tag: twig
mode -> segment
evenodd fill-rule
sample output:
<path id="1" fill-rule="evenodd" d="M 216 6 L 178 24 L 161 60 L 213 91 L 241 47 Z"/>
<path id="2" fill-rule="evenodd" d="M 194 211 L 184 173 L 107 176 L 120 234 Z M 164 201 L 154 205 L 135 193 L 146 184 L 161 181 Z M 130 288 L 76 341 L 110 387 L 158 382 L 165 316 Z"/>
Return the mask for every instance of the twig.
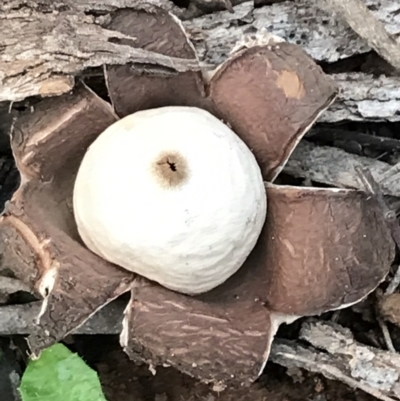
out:
<path id="1" fill-rule="evenodd" d="M 396 272 L 388 286 L 385 292 L 385 295 L 389 295 L 393 294 L 395 290 L 396 290 L 400 283 L 400 268 L 398 265 Z"/>
<path id="2" fill-rule="evenodd" d="M 377 320 L 382 332 L 384 340 L 386 344 L 387 349 L 392 352 L 397 352 L 395 348 L 388 328 L 384 320 L 379 316 L 377 316 Z"/>
<path id="3" fill-rule="evenodd" d="M 321 374 L 329 379 L 341 381 L 352 388 L 358 388 L 380 400 L 385 401 L 395 401 L 393 398 L 385 396 L 382 392 L 352 378 L 345 374 L 333 363 L 328 359 L 327 363 L 324 363 L 324 354 L 315 350 L 277 341 L 272 349 L 271 360 L 276 363 L 288 367 L 292 367 L 301 368 L 311 372 Z"/>
<path id="4" fill-rule="evenodd" d="M 361 37 L 366 40 L 369 46 L 374 49 L 377 53 L 394 67 L 400 70 L 400 44 L 391 36 L 387 32 L 383 23 L 375 18 L 371 12 L 361 0 L 324 0 L 330 9 L 335 12 L 348 23 L 349 26 Z"/>
<path id="5" fill-rule="evenodd" d="M 340 308 L 339 310 L 334 311 L 330 320 L 334 323 L 337 323 L 339 319 L 341 312 Z"/>

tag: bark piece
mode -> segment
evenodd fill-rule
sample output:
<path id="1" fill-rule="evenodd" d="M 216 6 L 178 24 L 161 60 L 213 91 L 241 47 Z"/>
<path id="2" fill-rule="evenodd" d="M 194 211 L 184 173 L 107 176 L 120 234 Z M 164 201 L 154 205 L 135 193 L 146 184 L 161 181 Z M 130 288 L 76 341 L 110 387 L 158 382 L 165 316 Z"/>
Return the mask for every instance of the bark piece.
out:
<path id="1" fill-rule="evenodd" d="M 400 95 L 398 90 L 400 79 L 399 77 L 388 77 L 383 75 L 378 77 L 371 74 L 353 73 L 342 73 L 332 75 L 332 77 L 340 89 L 339 97 L 325 113 L 321 115 L 320 122 L 329 122 L 331 123 L 349 120 L 366 122 L 371 121 L 380 121 L 393 122 L 400 121 L 400 115 L 398 111 L 400 108 Z"/>
<path id="2" fill-rule="evenodd" d="M 364 167 L 370 169 L 375 179 L 381 185 L 383 193 L 387 195 L 400 196 L 400 176 L 398 167 L 389 165 L 388 163 L 366 157 L 354 155 L 337 148 L 328 146 L 318 146 L 310 142 L 302 140 L 292 154 L 283 171 L 288 174 L 298 178 L 305 178 L 320 183 L 335 187 L 363 189 L 354 173 L 356 167 Z"/>
<path id="3" fill-rule="evenodd" d="M 37 95 L 48 94 L 58 95 L 69 91 L 73 85 L 74 77 L 89 67 L 133 62 L 137 65 L 151 66 L 151 70 L 164 66 L 160 71 L 170 71 L 175 67 L 183 67 L 176 59 L 160 60 L 161 54 L 149 53 L 125 44 L 121 33 L 104 28 L 109 18 L 108 14 L 94 17 L 95 11 L 108 12 L 121 8 L 137 7 L 138 0 L 89 1 L 76 1 L 66 0 L 50 3 L 23 2 L 14 0 L 0 3 L 0 30 L 2 34 L 0 42 L 5 48 L 0 55 L 0 101 L 14 101 Z M 294 44 L 300 44 L 315 60 L 331 62 L 370 50 L 367 44 L 332 14 L 325 12 L 316 4 L 312 4 L 307 0 L 285 2 L 254 9 L 252 0 L 235 8 L 235 13 L 221 12 L 183 22 L 201 60 L 217 65 L 228 58 L 231 50 L 248 34 L 264 35 L 271 32 Z M 321 120 L 329 122 L 348 120 L 400 121 L 400 115 L 397 111 L 400 106 L 397 77 L 375 77 L 366 74 L 355 73 L 333 76 L 343 93 L 338 101 L 322 115 Z M 389 33 L 393 35 L 400 33 L 400 5 L 394 0 L 377 1 L 367 0 L 366 4 L 375 16 L 384 22 Z M 23 53 L 25 57 L 22 62 L 19 56 Z M 32 56 L 31 48 L 37 49 Z"/>
<path id="4" fill-rule="evenodd" d="M 348 24 L 334 13 L 321 9 L 320 1 L 297 0 L 283 2 L 258 8 L 254 7 L 253 1 L 248 1 L 235 7 L 233 14 L 228 11 L 223 11 L 184 21 L 185 26 L 190 34 L 195 38 L 195 45 L 201 60 L 214 65 L 218 65 L 225 61 L 238 42 L 246 35 L 264 36 L 272 33 L 281 37 L 289 43 L 300 45 L 314 59 L 322 62 L 333 63 L 346 58 L 371 51 L 371 48 L 366 41 L 355 33 Z M 400 31 L 399 3 L 395 0 L 365 0 L 365 5 L 370 9 L 373 16 L 384 24 L 387 31 L 392 35 L 398 35 Z"/>
<path id="5" fill-rule="evenodd" d="M 120 66 L 106 66 L 106 78 L 110 97 L 117 113 L 122 117 L 132 113 L 136 111 L 166 106 L 179 105 L 202 106 L 206 102 L 201 72 L 169 72 L 161 73 L 150 69 L 142 71 L 135 69 L 132 63 Z M 196 52 L 189 41 L 179 20 L 169 13 L 159 8 L 154 8 L 151 12 L 143 10 L 120 10 L 112 14 L 112 21 L 107 27 L 111 30 L 119 32 L 136 40 L 130 42 L 126 41 L 126 45 L 130 45 L 135 48 L 148 50 L 165 56 L 197 60 Z"/>
<path id="6" fill-rule="evenodd" d="M 395 245 L 378 204 L 375 199 L 360 191 L 332 189 L 318 189 L 268 185 L 267 196 L 269 201 L 266 228 L 265 247 L 267 251 L 266 265 L 268 270 L 267 303 L 270 308 L 281 313 L 297 315 L 312 315 L 350 305 L 359 301 L 376 288 L 388 273 L 395 256 Z"/>
<path id="7" fill-rule="evenodd" d="M 149 7 L 153 6 L 162 7 L 167 10 L 175 13 L 179 12 L 180 8 L 174 5 L 174 3 L 168 0 L 64 0 L 56 3 L 50 1 L 39 3 L 35 1 L 31 1 L 21 4 L 20 0 L 9 0 L 0 4 L 0 12 L 10 12 L 21 9 L 39 11 L 46 13 L 57 12 L 74 9 L 82 11 L 115 11 L 115 9 L 120 8 Z"/>
<path id="8" fill-rule="evenodd" d="M 116 119 L 111 107 L 85 87 L 80 85 L 73 93 L 54 99 L 49 99 L 37 105 L 34 114 L 29 112 L 17 120 L 12 137 L 12 146 L 18 168 L 22 177 L 22 183 L 0 219 L 0 233 L 3 246 L 3 264 L 12 270 L 14 275 L 29 285 L 33 293 L 44 300 L 37 319 L 37 324 L 28 340 L 34 355 L 49 345 L 62 339 L 70 332 L 78 327 L 97 310 L 129 289 L 134 276 L 109 264 L 83 247 L 76 231 L 72 209 L 72 190 L 79 163 L 91 141 Z"/>
<path id="9" fill-rule="evenodd" d="M 188 62 L 164 57 L 136 49 L 119 42 L 122 34 L 103 28 L 109 16 L 103 15 L 98 17 L 94 15 L 126 8 L 136 8 L 139 0 L 93 0 L 46 2 L 39 3 L 13 0 L 0 3 L 0 43 L 4 47 L 0 57 L 0 101 L 14 101 L 41 94 L 61 94 L 71 90 L 75 76 L 87 68 L 106 64 L 149 63 L 180 69 L 188 68 Z M 299 44 L 316 60 L 330 62 L 371 50 L 367 44 L 335 16 L 321 10 L 318 4 L 312 4 L 307 0 L 302 0 L 255 8 L 252 1 L 236 6 L 234 14 L 223 11 L 184 22 L 193 40 L 201 60 L 217 65 L 226 60 L 230 52 L 246 33 L 262 34 L 264 28 L 292 43 Z M 373 14 L 381 20 L 390 34 L 394 35 L 400 33 L 399 5 L 396 0 L 367 0 L 366 5 L 372 9 Z M 152 4 L 158 4 L 182 16 L 172 3 L 152 0 Z M 22 61 L 20 54 L 25 54 Z"/>
<path id="10" fill-rule="evenodd" d="M 364 189 L 354 172 L 357 167 L 365 168 L 369 169 L 374 178 L 379 184 L 383 194 L 395 197 L 400 197 L 400 164 L 391 165 L 387 163 L 367 157 L 357 156 L 334 147 L 324 146 L 318 146 L 304 140 L 299 143 L 284 169 L 285 173 L 297 178 L 302 178 L 334 187 Z"/>
<path id="11" fill-rule="evenodd" d="M 333 323 L 312 320 L 303 324 L 300 337 L 303 341 L 307 341 L 312 346 L 305 346 L 294 341 L 279 340 L 275 343 L 271 353 L 271 360 L 290 369 L 303 369 L 320 374 L 332 380 L 338 380 L 354 388 L 360 389 L 383 401 L 392 401 L 400 399 L 400 379 L 399 375 L 400 363 L 400 356 L 396 353 L 385 351 L 358 343 L 354 338 L 350 330 Z"/>
<path id="12" fill-rule="evenodd" d="M 35 332 L 37 323 L 36 321 L 42 306 L 42 301 L 36 301 L 25 304 L 9 305 L 0 306 L 0 336 L 4 336 L 21 335 L 25 336 Z M 117 300 L 106 305 L 102 308 L 94 313 L 81 325 L 72 331 L 71 334 L 100 335 L 119 335 L 122 329 L 123 313 L 127 301 Z"/>
<path id="13" fill-rule="evenodd" d="M 26 3 L 11 11 L 6 10 L 0 13 L 0 30 L 3 34 L 0 38 L 0 44 L 5 49 L 1 52 L 0 61 L 0 80 L 1 86 L 0 101 L 12 101 L 21 100 L 29 96 L 37 95 L 44 96 L 54 96 L 70 91 L 74 84 L 74 77 L 88 67 L 98 67 L 107 64 L 123 64 L 131 62 L 143 65 L 149 64 L 154 68 L 167 69 L 171 71 L 200 70 L 199 61 L 192 59 L 183 59 L 166 56 L 126 45 L 125 40 L 130 41 L 135 39 L 115 31 L 103 28 L 100 23 L 104 24 L 104 17 L 98 19 L 68 1 L 66 4 L 58 3 L 58 9 L 53 12 L 37 10 L 33 11 Z M 145 7 L 144 1 L 131 5 Z M 9 36 L 6 32 L 13 33 Z"/>
<path id="14" fill-rule="evenodd" d="M 375 18 L 373 14 L 361 0 L 324 0 L 322 3 L 328 6 L 327 8 L 342 17 L 353 30 L 361 37 L 380 55 L 393 66 L 397 69 L 400 69 L 400 42 L 397 42 L 396 38 L 390 36 L 386 30 L 384 24 Z"/>
<path id="15" fill-rule="evenodd" d="M 394 209 L 390 207 L 388 203 L 385 199 L 379 184 L 376 181 L 369 170 L 365 168 L 357 167 L 356 172 L 360 181 L 361 181 L 364 188 L 365 193 L 376 200 L 376 202 L 379 206 L 380 210 L 383 215 L 385 222 L 391 233 L 393 239 L 398 249 L 400 246 L 400 228 L 396 213 Z"/>
<path id="16" fill-rule="evenodd" d="M 283 42 L 271 36 L 267 41 L 250 43 L 251 48 L 240 49 L 227 61 L 217 69 L 211 79 L 209 92 L 218 114 L 228 123 L 254 153 L 266 181 L 273 181 L 280 172 L 295 147 L 316 119 L 335 99 L 337 90 L 335 85 L 300 47 Z"/>

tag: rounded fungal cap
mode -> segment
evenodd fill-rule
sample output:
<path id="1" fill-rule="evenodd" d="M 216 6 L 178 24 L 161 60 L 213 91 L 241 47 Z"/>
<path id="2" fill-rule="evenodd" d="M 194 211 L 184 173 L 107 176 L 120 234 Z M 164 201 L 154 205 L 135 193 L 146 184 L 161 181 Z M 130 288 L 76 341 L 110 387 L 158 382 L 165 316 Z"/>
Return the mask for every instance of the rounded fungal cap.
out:
<path id="1" fill-rule="evenodd" d="M 208 112 L 194 107 L 166 107 L 134 113 L 116 122 L 103 132 L 90 147 L 80 166 L 74 187 L 74 211 L 78 229 L 81 237 L 90 250 L 109 261 L 152 280 L 170 289 L 187 294 L 197 294 L 211 290 L 222 283 L 239 269 L 255 245 L 265 221 L 266 209 L 266 193 L 260 169 L 252 153 L 238 136 L 227 126 Z"/>

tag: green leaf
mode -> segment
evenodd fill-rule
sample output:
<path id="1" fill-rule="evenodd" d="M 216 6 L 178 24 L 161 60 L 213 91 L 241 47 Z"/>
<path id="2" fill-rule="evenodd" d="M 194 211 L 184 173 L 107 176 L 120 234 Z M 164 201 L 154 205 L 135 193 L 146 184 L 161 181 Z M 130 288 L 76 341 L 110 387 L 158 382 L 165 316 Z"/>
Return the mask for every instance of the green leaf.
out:
<path id="1" fill-rule="evenodd" d="M 25 371 L 21 381 L 20 391 L 23 401 L 107 401 L 104 396 L 102 391 L 100 382 L 96 372 L 86 365 L 86 364 L 78 355 L 73 353 L 62 344 L 56 344 L 42 352 L 41 356 L 36 360 L 31 360 L 28 365 Z"/>

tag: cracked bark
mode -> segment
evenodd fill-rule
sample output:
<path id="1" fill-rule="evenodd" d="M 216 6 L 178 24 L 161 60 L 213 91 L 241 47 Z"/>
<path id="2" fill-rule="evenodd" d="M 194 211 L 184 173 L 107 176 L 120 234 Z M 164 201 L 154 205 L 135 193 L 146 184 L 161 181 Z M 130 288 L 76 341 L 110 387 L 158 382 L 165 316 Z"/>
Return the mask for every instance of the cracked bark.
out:
<path id="1" fill-rule="evenodd" d="M 123 0 L 101 1 L 87 0 L 54 2 L 42 1 L 39 6 L 33 1 L 10 0 L 0 4 L 0 101 L 18 101 L 34 95 L 51 96 L 70 91 L 77 75 L 85 74 L 90 67 L 100 67 L 105 64 L 122 64 L 133 61 L 138 68 L 150 68 L 170 74 L 175 70 L 198 69 L 196 60 L 174 59 L 129 46 L 125 37 L 119 33 L 105 28 L 111 11 L 139 3 L 135 0 Z M 234 13 L 223 11 L 184 21 L 185 26 L 204 66 L 213 66 L 225 60 L 231 50 L 248 34 L 261 36 L 265 34 L 264 28 L 292 43 L 300 44 L 315 60 L 331 63 L 350 56 L 367 52 L 371 49 L 364 40 L 360 38 L 338 17 L 322 10 L 316 5 L 311 5 L 305 0 L 295 2 L 281 2 L 254 9 L 252 1 L 235 6 Z M 332 122 L 345 120 L 400 121 L 400 95 L 398 89 L 400 77 L 378 77 L 362 73 L 343 73 L 333 75 L 342 92 L 337 102 L 322 116 L 320 121 Z M 366 4 L 371 9 L 374 16 L 384 23 L 386 30 L 393 35 L 400 34 L 400 5 L 394 0 L 382 0 L 378 8 L 378 0 L 367 0 Z M 162 5 L 184 19 L 186 14 L 166 0 L 142 1 L 138 4 Z"/>
<path id="2" fill-rule="evenodd" d="M 307 0 L 298 0 L 300 1 L 278 3 L 254 9 L 253 2 L 246 2 L 235 7 L 233 14 L 228 11 L 219 12 L 193 19 L 184 23 L 185 27 L 191 32 L 201 59 L 214 64 L 221 63 L 244 34 L 261 35 L 268 31 L 283 38 L 289 42 L 300 45 L 316 60 L 331 63 L 350 56 L 367 52 L 371 50 L 366 41 L 358 36 L 338 15 L 322 10 L 318 2 L 311 2 Z M 372 10 L 372 15 L 383 23 L 390 34 L 397 36 L 400 32 L 400 4 L 394 0 L 365 0 L 366 5 Z"/>
<path id="3" fill-rule="evenodd" d="M 291 369 L 302 369 L 321 374 L 331 380 L 339 380 L 354 388 L 358 388 L 383 401 L 392 401 L 400 398 L 400 381 L 399 377 L 400 361 L 399 354 L 360 344 L 354 338 L 350 330 L 330 322 L 311 320 L 302 325 L 299 339 L 306 341 L 309 345 L 304 345 L 294 341 L 279 340 L 274 343 L 271 353 L 270 360 Z"/>
<path id="4" fill-rule="evenodd" d="M 335 13 L 343 18 L 348 24 L 361 38 L 365 39 L 369 46 L 375 50 L 379 54 L 396 69 L 400 69 L 400 41 L 388 34 L 383 23 L 375 18 L 364 2 L 360 0 L 326 0 L 323 2 L 327 7 L 328 11 L 331 10 Z"/>
<path id="5" fill-rule="evenodd" d="M 355 167 L 359 166 L 370 170 L 374 178 L 381 185 L 383 194 L 400 197 L 400 164 L 393 165 L 367 157 L 354 155 L 338 148 L 327 146 L 319 146 L 303 140 L 294 151 L 291 156 L 283 171 L 288 174 L 294 177 L 307 179 L 315 182 L 337 187 L 354 188 L 362 189 L 355 173 Z"/>

